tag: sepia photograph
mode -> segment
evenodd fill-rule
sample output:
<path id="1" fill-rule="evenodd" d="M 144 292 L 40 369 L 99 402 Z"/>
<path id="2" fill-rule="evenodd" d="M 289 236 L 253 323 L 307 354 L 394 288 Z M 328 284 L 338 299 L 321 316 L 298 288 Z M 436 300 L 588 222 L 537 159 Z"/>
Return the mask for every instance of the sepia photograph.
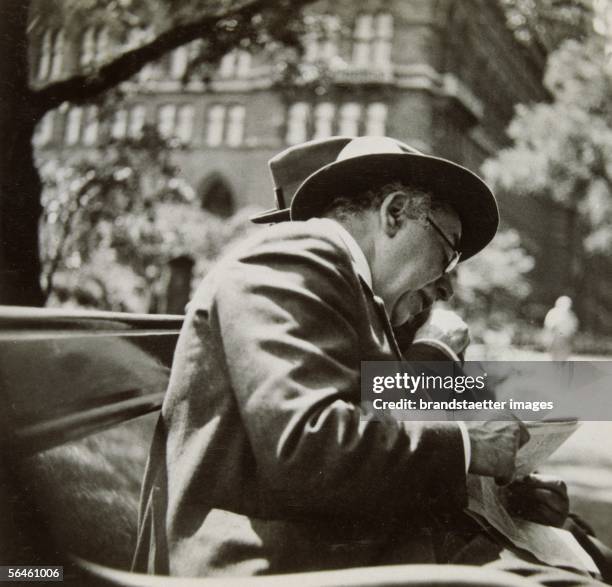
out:
<path id="1" fill-rule="evenodd" d="M 612 585 L 612 0 L 0 0 L 0 582 L 102 587 L 384 587 L 500 587 Z"/>

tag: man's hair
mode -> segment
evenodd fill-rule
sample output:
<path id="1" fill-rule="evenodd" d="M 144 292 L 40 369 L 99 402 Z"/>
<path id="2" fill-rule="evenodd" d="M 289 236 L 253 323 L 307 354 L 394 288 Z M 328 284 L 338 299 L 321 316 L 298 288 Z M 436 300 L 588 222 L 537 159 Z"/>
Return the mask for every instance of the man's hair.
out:
<path id="1" fill-rule="evenodd" d="M 385 198 L 390 194 L 395 192 L 407 196 L 406 202 L 402 212 L 403 216 L 414 219 L 424 221 L 430 212 L 444 206 L 446 203 L 436 198 L 426 191 L 407 186 L 399 182 L 391 182 L 380 187 L 366 191 L 351 197 L 339 196 L 333 199 L 324 211 L 323 216 L 332 217 L 341 221 L 348 217 L 379 208 Z"/>

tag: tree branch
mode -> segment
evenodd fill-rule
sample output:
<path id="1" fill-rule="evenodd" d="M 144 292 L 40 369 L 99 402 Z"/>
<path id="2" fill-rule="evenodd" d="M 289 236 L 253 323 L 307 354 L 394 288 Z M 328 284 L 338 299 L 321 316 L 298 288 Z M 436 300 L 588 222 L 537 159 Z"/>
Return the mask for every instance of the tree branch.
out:
<path id="1" fill-rule="evenodd" d="M 232 2 L 227 10 L 206 15 L 186 23 L 178 24 L 159 34 L 155 39 L 141 46 L 123 53 L 113 60 L 101 66 L 94 72 L 87 74 L 79 74 L 67 79 L 52 83 L 32 92 L 35 109 L 39 116 L 67 101 L 78 104 L 86 102 L 132 77 L 145 65 L 158 59 L 168 52 L 196 39 L 215 39 L 216 28 L 221 21 L 233 18 L 249 18 L 269 5 L 269 0 L 244 0 L 240 2 Z M 235 40 L 228 36 L 216 40 L 211 54 L 223 53 L 235 46 Z M 315 0 L 295 0 L 293 4 L 296 11 Z"/>

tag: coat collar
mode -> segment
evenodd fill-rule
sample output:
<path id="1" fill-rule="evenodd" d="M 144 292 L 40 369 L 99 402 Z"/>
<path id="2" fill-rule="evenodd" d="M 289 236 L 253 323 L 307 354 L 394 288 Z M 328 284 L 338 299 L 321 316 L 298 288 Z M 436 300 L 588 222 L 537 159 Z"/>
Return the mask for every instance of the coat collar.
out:
<path id="1" fill-rule="evenodd" d="M 402 361 L 402 354 L 394 334 L 393 329 L 382 298 L 376 295 L 372 287 L 372 274 L 366 257 L 359 245 L 352 235 L 338 222 L 332 219 L 322 219 L 329 223 L 329 228 L 337 234 L 345 245 L 351 257 L 355 269 L 365 290 L 370 293 L 375 303 L 376 308 L 391 346 L 398 359 Z"/>
<path id="2" fill-rule="evenodd" d="M 348 250 L 352 259 L 354 267 L 362 280 L 372 291 L 372 274 L 366 257 L 358 243 L 350 233 L 338 222 L 332 219 L 326 218 L 322 221 L 329 223 L 330 229 L 334 231 L 340 238 L 343 242 Z"/>

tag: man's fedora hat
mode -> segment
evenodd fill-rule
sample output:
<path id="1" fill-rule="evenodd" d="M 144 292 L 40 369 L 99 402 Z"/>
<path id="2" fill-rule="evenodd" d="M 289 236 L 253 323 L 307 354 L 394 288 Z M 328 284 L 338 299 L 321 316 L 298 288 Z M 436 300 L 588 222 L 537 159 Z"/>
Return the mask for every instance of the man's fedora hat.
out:
<path id="1" fill-rule="evenodd" d="M 462 237 L 458 248 L 462 254 L 462 260 L 469 258 L 484 248 L 494 238 L 499 222 L 499 214 L 494 196 L 482 179 L 464 167 L 444 159 L 426 155 L 399 141 L 386 137 L 365 136 L 356 138 L 338 137 L 297 145 L 281 153 L 269 162 L 276 190 L 293 195 L 288 210 L 284 201 L 279 201 L 275 219 L 269 214 L 258 222 L 277 222 L 283 220 L 304 220 L 321 215 L 334 198 L 339 196 L 350 197 L 392 182 L 400 182 L 410 187 L 423 190 L 448 203 L 457 211 L 462 224 Z M 326 163 L 320 163 L 325 154 L 330 156 Z M 291 182 L 282 183 L 290 177 Z M 311 156 L 315 151 L 318 157 Z"/>
<path id="2" fill-rule="evenodd" d="M 324 139 L 308 141 L 288 148 L 269 160 L 268 164 L 274 186 L 277 207 L 251 217 L 251 221 L 255 223 L 275 223 L 290 220 L 290 210 L 289 206 L 293 199 L 295 193 L 306 177 L 320 169 L 329 163 L 334 161 L 345 146 L 352 141 L 355 137 L 336 136 Z"/>

